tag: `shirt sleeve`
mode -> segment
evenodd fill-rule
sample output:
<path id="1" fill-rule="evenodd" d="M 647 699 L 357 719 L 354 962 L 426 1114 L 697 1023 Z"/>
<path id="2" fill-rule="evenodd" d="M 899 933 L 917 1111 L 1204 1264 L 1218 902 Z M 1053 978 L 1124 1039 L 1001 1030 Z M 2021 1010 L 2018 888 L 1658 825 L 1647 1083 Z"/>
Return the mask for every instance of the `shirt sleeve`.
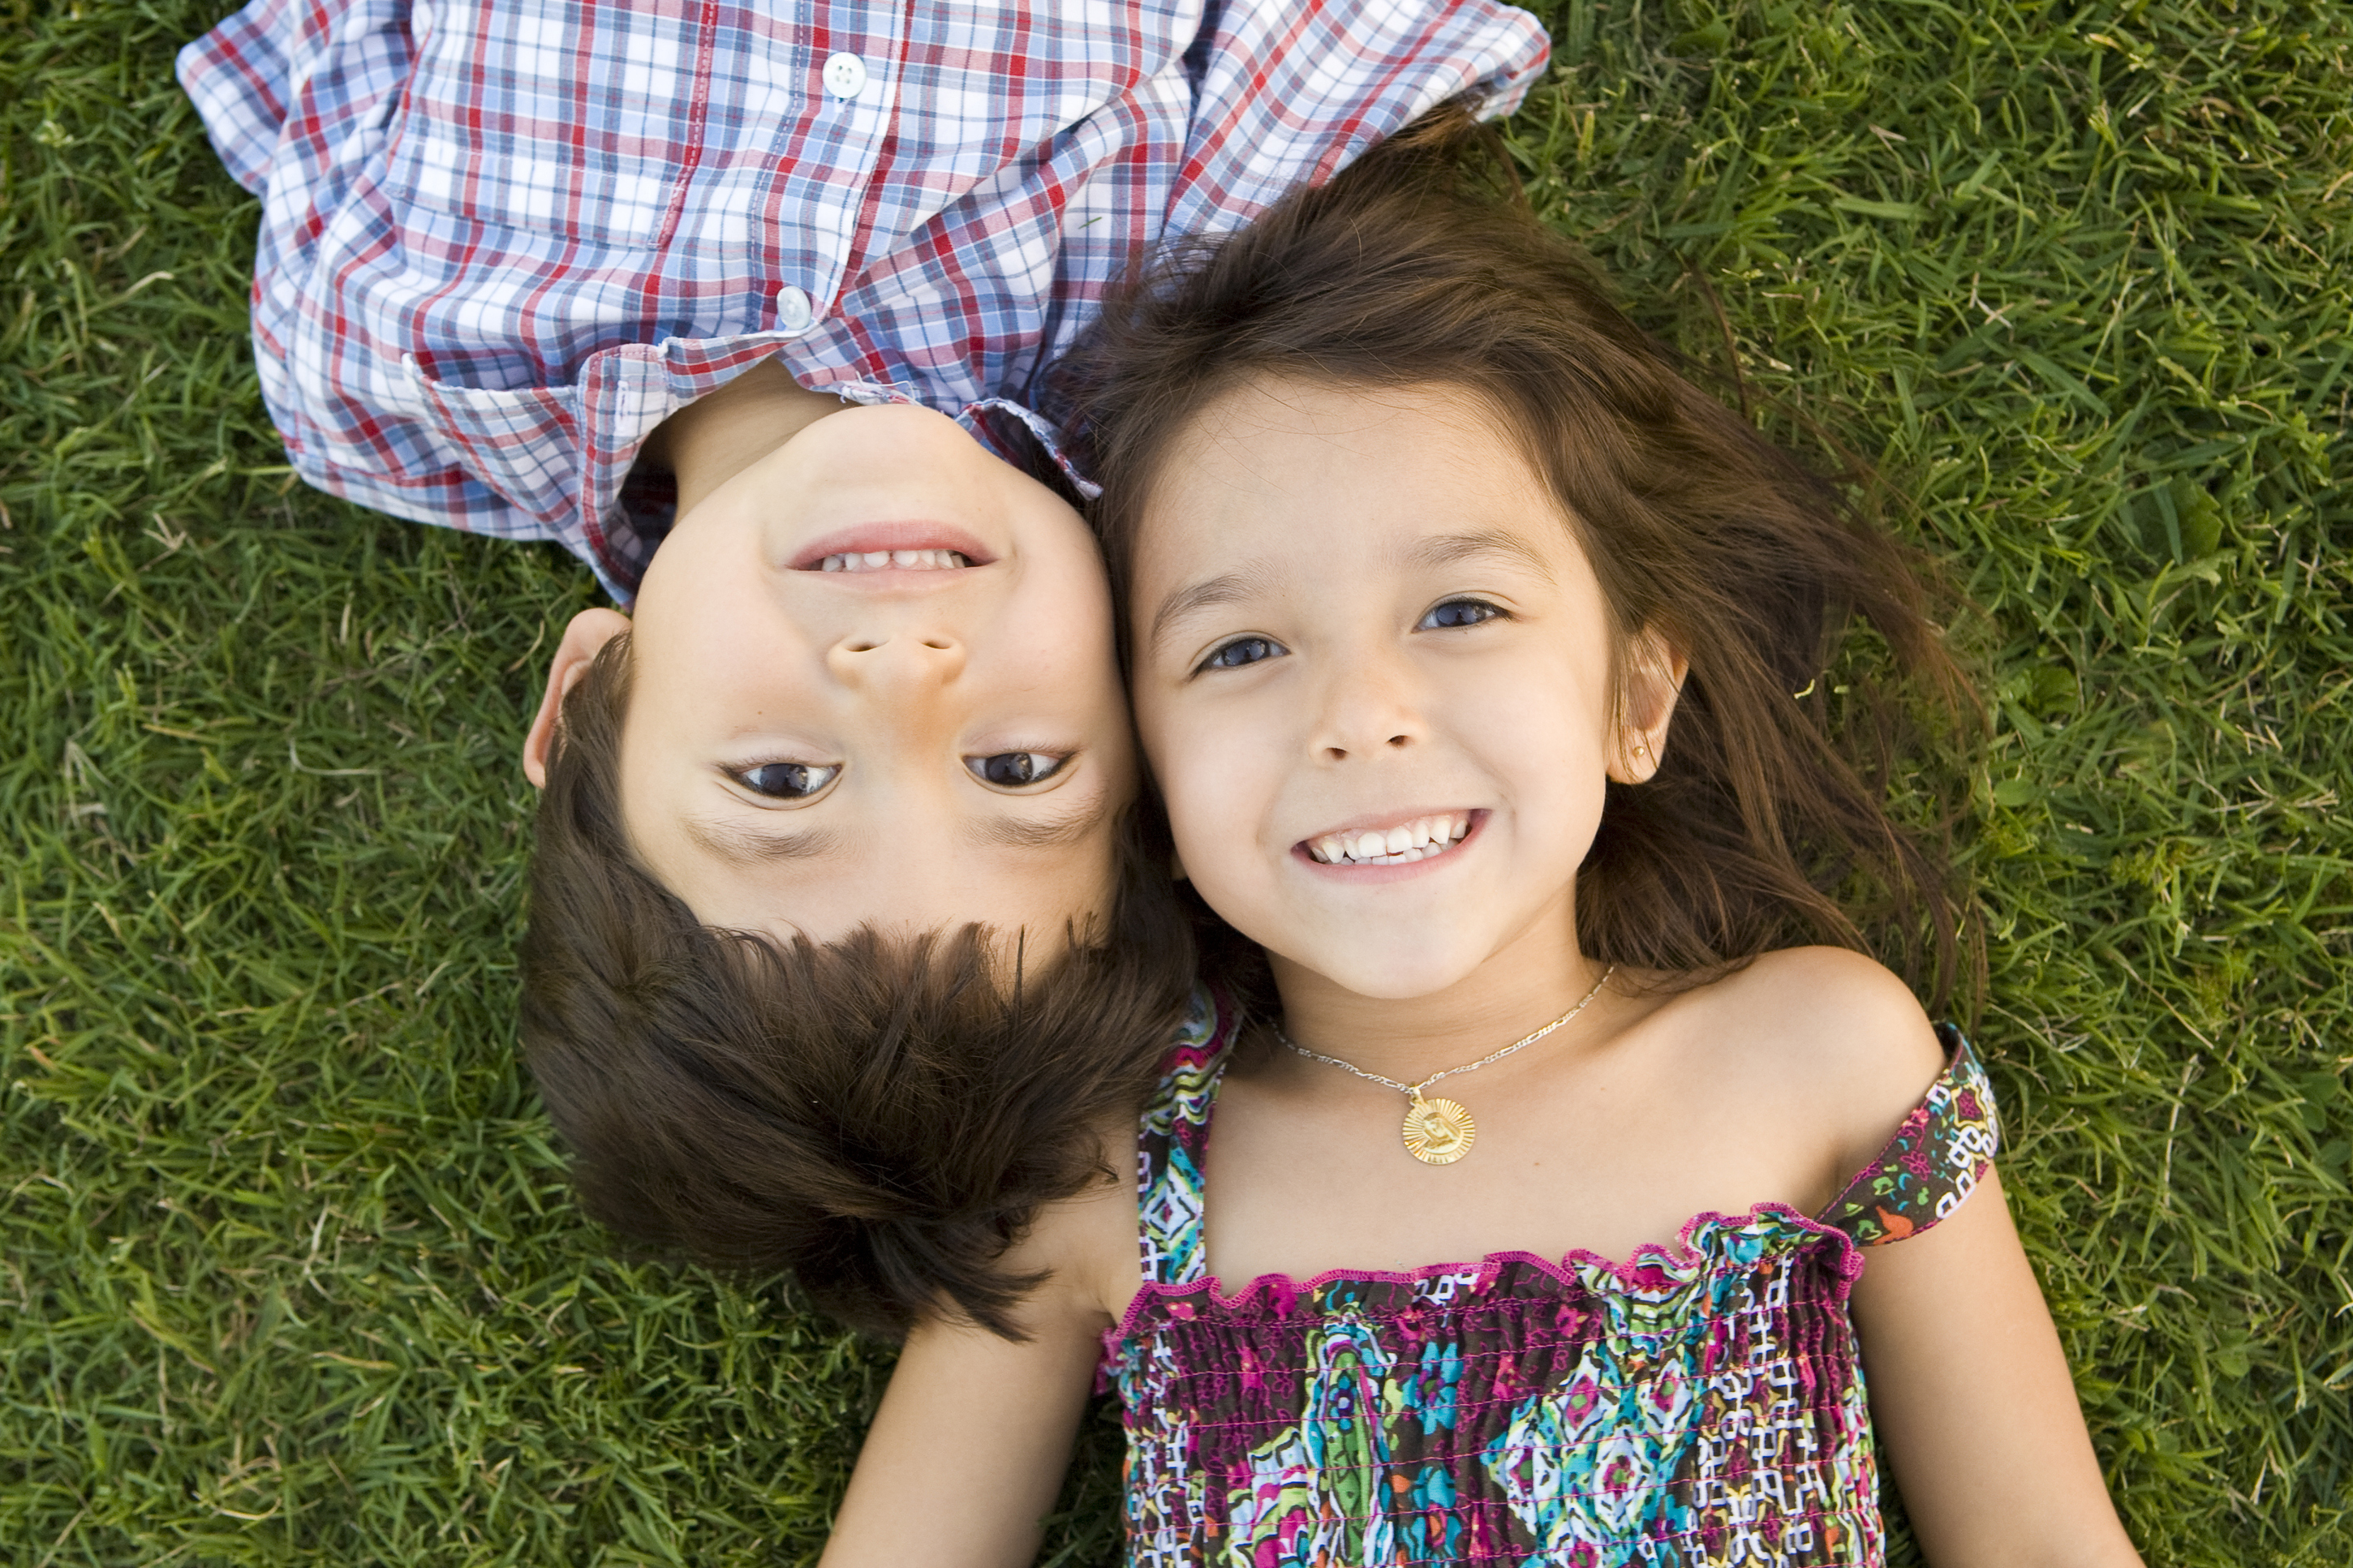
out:
<path id="1" fill-rule="evenodd" d="M 260 194 L 266 183 L 269 159 L 284 121 L 288 71 L 282 32 L 290 5 L 284 0 L 257 0 L 180 51 L 176 63 L 177 78 L 199 113 L 214 148 L 234 179 L 250 193 Z"/>
<path id="2" fill-rule="evenodd" d="M 1856 1176 L 1820 1218 L 1865 1246 L 1883 1245 L 1914 1237 L 1949 1216 L 1974 1193 L 1999 1148 L 1999 1130 L 1990 1082 L 1972 1047 L 1952 1025 L 1943 1025 L 1938 1033 L 1948 1052 L 1948 1067 L 1898 1128 L 1877 1159 Z"/>
<path id="3" fill-rule="evenodd" d="M 197 110 L 215 150 L 234 179 L 251 193 L 265 194 L 280 159 L 290 154 L 318 163 L 347 131 L 353 116 L 375 113 L 406 76 L 408 0 L 254 0 L 178 53 L 177 79 Z M 340 52 L 335 81 L 299 108 L 314 72 L 340 39 L 371 42 Z"/>
<path id="4" fill-rule="evenodd" d="M 1245 224 L 1296 184 L 1325 181 L 1358 153 L 1440 103 L 1461 95 L 1479 101 L 1483 118 L 1514 110 L 1549 61 L 1549 39 L 1535 16 L 1516 8 L 1483 0 L 1230 0 L 1218 8 L 1193 59 L 1199 62 L 1195 111 L 1165 234 L 1219 233 Z"/>

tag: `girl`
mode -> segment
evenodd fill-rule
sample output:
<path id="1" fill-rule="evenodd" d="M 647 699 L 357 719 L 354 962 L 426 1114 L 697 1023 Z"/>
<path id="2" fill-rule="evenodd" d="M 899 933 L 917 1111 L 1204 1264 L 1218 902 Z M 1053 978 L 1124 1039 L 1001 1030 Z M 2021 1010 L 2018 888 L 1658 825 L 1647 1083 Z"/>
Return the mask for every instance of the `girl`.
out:
<path id="1" fill-rule="evenodd" d="M 2049 1318 L 2002 1204 L 1990 1087 L 1971 1047 L 1855 947 L 1873 906 L 1886 931 L 1953 929 L 1947 875 L 1881 809 L 1880 776 L 1842 758 L 1838 738 L 1899 707 L 1849 673 L 1841 727 L 1823 694 L 1831 632 L 1856 612 L 1925 694 L 1959 695 L 1894 547 L 1686 381 L 1525 213 L 1467 191 L 1460 120 L 1425 127 L 1211 254 L 1184 258 L 1120 301 L 1072 386 L 1092 431 L 1139 727 L 1185 873 L 1209 910 L 1264 952 L 1264 1005 L 1239 967 L 1172 1056 L 1140 1131 L 1138 1178 L 1050 1209 L 1016 1253 L 1044 1282 L 1018 1310 L 1019 1342 L 938 1318 L 912 1335 L 844 1505 L 828 1563 L 1023 1561 L 1098 1368 L 1125 1407 L 1130 1560 L 1139 1563 L 1852 1563 L 1882 1561 L 1874 1426 L 1922 1542 L 1936 1563 L 2136 1563 L 2105 1495 Z"/>

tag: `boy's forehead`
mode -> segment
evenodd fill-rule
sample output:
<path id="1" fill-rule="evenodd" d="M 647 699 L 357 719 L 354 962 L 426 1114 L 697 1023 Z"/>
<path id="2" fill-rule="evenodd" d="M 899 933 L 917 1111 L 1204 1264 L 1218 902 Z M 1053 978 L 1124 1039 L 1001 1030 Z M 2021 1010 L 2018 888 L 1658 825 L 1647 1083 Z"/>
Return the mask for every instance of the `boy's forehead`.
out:
<path id="1" fill-rule="evenodd" d="M 1108 910 L 1115 882 L 1117 833 L 1124 805 L 1099 791 L 1035 836 L 1002 832 L 1003 822 L 972 818 L 851 820 L 778 837 L 733 822 L 675 816 L 667 821 L 631 809 L 633 847 L 649 870 L 706 925 L 826 942 L 840 940 L 862 927 L 901 934 L 982 924 L 1003 939 L 1059 950 L 1071 929 L 1091 930 Z"/>

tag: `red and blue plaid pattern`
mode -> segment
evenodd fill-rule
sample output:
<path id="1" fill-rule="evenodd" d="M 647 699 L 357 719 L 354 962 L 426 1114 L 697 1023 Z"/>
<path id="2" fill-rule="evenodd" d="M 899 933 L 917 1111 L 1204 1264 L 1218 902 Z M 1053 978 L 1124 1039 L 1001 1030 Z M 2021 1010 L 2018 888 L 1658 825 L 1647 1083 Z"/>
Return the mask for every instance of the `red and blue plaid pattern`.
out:
<path id="1" fill-rule="evenodd" d="M 661 508 L 621 494 L 640 442 L 664 416 L 763 358 L 779 354 L 802 384 L 861 400 L 917 400 L 980 428 L 976 405 L 1021 405 L 1039 368 L 1069 344 L 1126 258 L 1164 235 L 1229 228 L 1444 99 L 1469 92 L 1506 111 L 1543 68 L 1547 43 L 1534 17 L 1492 0 L 257 0 L 181 53 L 178 73 L 233 176 L 265 198 L 252 304 L 262 389 L 298 473 L 316 486 L 404 518 L 569 546 L 626 602 L 668 521 Z"/>

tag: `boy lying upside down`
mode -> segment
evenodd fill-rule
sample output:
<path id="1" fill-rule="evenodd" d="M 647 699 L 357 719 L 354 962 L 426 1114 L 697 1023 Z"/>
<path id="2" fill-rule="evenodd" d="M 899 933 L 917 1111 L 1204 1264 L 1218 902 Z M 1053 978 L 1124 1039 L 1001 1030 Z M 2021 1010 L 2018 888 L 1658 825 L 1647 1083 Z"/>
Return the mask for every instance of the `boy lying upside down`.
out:
<path id="1" fill-rule="evenodd" d="M 997 1259 L 1038 1203 L 1076 1192 L 1093 1173 L 1086 1127 L 1138 1101 L 1192 987 L 1192 949 L 1138 785 L 1103 570 L 1075 505 L 1090 489 L 1030 400 L 1042 372 L 1088 322 L 1106 281 L 1163 237 L 1230 228 L 1451 97 L 1508 111 L 1543 67 L 1547 45 L 1533 17 L 1491 0 L 1176 0 L 1093 6 L 572 0 L 257 0 L 183 52 L 179 72 L 230 173 L 264 199 L 252 302 L 257 368 L 295 470 L 317 487 L 410 520 L 565 545 L 632 614 L 595 608 L 566 627 L 523 756 L 543 790 L 525 945 L 524 1045 L 592 1212 L 631 1237 L 664 1241 L 686 1215 L 713 1264 L 791 1264 L 813 1296 L 857 1322 L 890 1331 L 943 1294 L 993 1327 L 1016 1291 Z M 746 1152 L 715 1187 L 690 1152 L 717 1136 Z"/>

